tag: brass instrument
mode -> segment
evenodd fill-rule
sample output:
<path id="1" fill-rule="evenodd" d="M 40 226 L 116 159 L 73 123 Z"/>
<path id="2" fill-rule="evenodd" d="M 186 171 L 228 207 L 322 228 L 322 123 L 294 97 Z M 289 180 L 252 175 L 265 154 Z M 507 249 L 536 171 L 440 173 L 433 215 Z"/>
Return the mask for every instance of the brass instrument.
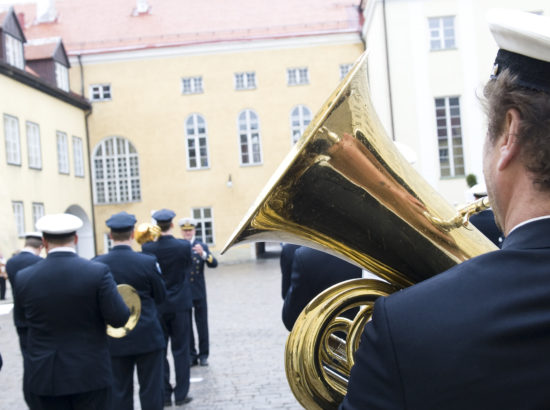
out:
<path id="1" fill-rule="evenodd" d="M 161 231 L 159 226 L 148 223 L 140 223 L 135 230 L 135 239 L 137 243 L 141 245 L 147 242 L 156 241 L 160 235 Z"/>
<path id="2" fill-rule="evenodd" d="M 117 289 L 130 311 L 130 317 L 124 326 L 115 328 L 107 324 L 107 334 L 114 338 L 121 338 L 127 335 L 137 325 L 141 312 L 141 300 L 135 288 L 127 284 L 117 284 Z"/>
<path id="3" fill-rule="evenodd" d="M 262 241 L 282 241 L 308 246 L 333 254 L 374 273 L 384 281 L 362 279 L 338 284 L 317 296 L 303 311 L 297 320 L 286 344 L 286 372 L 292 391 L 300 403 L 307 409 L 337 407 L 346 393 L 349 374 L 364 325 L 370 318 L 375 299 L 426 279 L 474 256 L 497 249 L 484 235 L 466 223 L 470 213 L 488 207 L 488 201 L 480 202 L 459 212 L 431 187 L 402 156 L 385 132 L 370 102 L 367 80 L 366 54 L 363 54 L 317 114 L 303 135 L 281 164 L 221 252 L 238 243 Z M 359 310 L 353 320 L 343 317 L 342 313 L 350 309 Z"/>

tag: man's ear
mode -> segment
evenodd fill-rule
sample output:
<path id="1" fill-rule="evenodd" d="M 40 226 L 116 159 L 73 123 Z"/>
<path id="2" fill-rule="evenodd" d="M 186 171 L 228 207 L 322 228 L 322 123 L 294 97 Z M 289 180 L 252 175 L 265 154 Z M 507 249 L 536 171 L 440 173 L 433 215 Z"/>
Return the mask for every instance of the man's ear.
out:
<path id="1" fill-rule="evenodd" d="M 77 234 L 75 234 L 74 244 L 76 245 L 78 243 L 78 239 L 79 239 Z"/>
<path id="2" fill-rule="evenodd" d="M 519 155 L 520 149 L 518 142 L 518 136 L 519 126 L 521 119 L 520 112 L 516 109 L 512 108 L 507 111 L 505 120 L 506 122 L 505 128 L 498 147 L 499 151 L 498 169 L 503 170 Z"/>

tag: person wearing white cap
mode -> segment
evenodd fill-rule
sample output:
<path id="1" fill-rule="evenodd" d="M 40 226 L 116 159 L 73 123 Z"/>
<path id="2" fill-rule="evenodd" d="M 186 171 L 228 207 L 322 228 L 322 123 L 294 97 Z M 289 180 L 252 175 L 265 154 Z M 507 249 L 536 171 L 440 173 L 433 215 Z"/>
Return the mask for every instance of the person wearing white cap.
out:
<path id="1" fill-rule="evenodd" d="M 488 193 L 497 224 L 505 236 L 501 249 L 468 260 L 432 278 L 376 301 L 372 319 L 365 327 L 350 375 L 347 393 L 339 409 L 422 409 L 427 410 L 550 409 L 550 391 L 547 387 L 550 369 L 550 217 L 550 18 L 513 10 L 494 10 L 489 15 L 489 26 L 499 48 L 492 75 L 484 89 L 484 102 L 488 118 L 488 128 L 483 151 L 483 170 Z"/>
<path id="2" fill-rule="evenodd" d="M 24 247 L 16 254 L 9 259 L 6 264 L 6 269 L 11 286 L 13 295 L 15 293 L 15 275 L 21 270 L 43 260 L 39 255 L 43 248 L 42 235 L 40 232 L 27 232 L 25 235 Z M 27 350 L 26 346 L 27 336 L 27 327 L 21 318 L 16 318 L 14 314 L 14 322 L 18 334 L 21 353 L 23 360 L 23 367 L 26 368 L 27 356 Z M 25 400 L 30 407 L 31 403 L 28 394 L 28 380 L 23 379 L 23 391 Z M 24 372 L 24 377 L 29 374 Z"/>
<path id="3" fill-rule="evenodd" d="M 74 215 L 66 214 L 45 215 L 37 221 L 36 227 L 42 234 L 47 256 L 44 260 L 19 271 L 15 277 L 14 314 L 16 319 L 23 320 L 27 327 L 27 361 L 25 369 L 32 409 L 54 410 L 65 409 L 109 409 L 111 404 L 112 371 L 105 324 L 121 328 L 127 321 L 131 313 L 119 293 L 112 275 L 107 265 L 82 258 L 77 255 L 75 249 L 78 238 L 76 232 L 82 225 L 82 221 Z"/>

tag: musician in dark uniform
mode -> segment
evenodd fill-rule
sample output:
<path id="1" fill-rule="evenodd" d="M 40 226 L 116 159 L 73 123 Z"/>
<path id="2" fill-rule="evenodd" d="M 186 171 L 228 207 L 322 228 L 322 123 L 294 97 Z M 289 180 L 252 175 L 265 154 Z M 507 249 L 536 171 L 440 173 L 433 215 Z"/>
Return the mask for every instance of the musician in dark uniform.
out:
<path id="1" fill-rule="evenodd" d="M 192 323 L 193 323 L 193 316 L 190 320 L 191 325 L 190 340 L 190 359 L 192 367 L 198 363 L 202 366 L 208 366 L 209 344 L 209 338 L 207 312 L 207 304 L 206 285 L 204 271 L 205 265 L 211 268 L 217 267 L 218 263 L 206 244 L 195 237 L 197 221 L 193 218 L 183 218 L 178 221 L 184 239 L 190 242 L 192 249 L 192 255 L 193 263 L 190 277 L 195 323 L 198 335 L 198 353 L 196 348 Z"/>
<path id="2" fill-rule="evenodd" d="M 302 246 L 297 248 L 294 254 L 292 266 L 291 281 L 290 286 L 285 297 L 282 312 L 282 316 L 283 322 L 286 328 L 291 331 L 296 320 L 306 305 L 317 295 L 331 286 L 346 280 L 354 279 L 358 279 L 362 277 L 362 269 L 330 254 L 306 247 Z"/>
<path id="3" fill-rule="evenodd" d="M 25 234 L 25 240 L 24 247 L 16 254 L 9 259 L 6 264 L 6 269 L 13 294 L 15 295 L 15 278 L 17 273 L 21 270 L 43 260 L 39 255 L 43 247 L 41 232 L 29 232 Z M 18 334 L 20 347 L 23 360 L 23 367 L 25 370 L 27 359 L 26 343 L 27 337 L 27 328 L 22 318 L 17 318 L 14 313 L 14 322 Z M 24 398 L 29 407 L 31 406 L 28 389 L 28 382 L 24 377 L 29 374 L 24 371 L 23 388 Z"/>
<path id="4" fill-rule="evenodd" d="M 173 388 L 170 383 L 170 371 L 168 361 L 165 354 L 164 377 L 164 398 L 165 406 L 171 406 L 173 392 L 176 405 L 189 403 L 192 399 L 188 394 L 190 383 L 190 367 L 189 363 L 190 351 L 190 317 L 192 305 L 192 298 L 189 278 L 192 264 L 191 247 L 190 243 L 182 239 L 177 239 L 172 235 L 173 227 L 172 219 L 176 216 L 172 210 L 162 209 L 152 214 L 161 231 L 160 236 L 157 241 L 144 243 L 142 247 L 143 252 L 155 255 L 160 265 L 167 292 L 166 301 L 160 306 L 161 322 L 166 342 L 170 341 L 173 359 L 176 384 Z"/>
<path id="5" fill-rule="evenodd" d="M 282 276 L 281 287 L 282 295 L 282 299 L 284 300 L 290 285 L 292 269 L 292 264 L 295 251 L 301 246 L 289 243 L 283 243 L 280 256 L 280 267 Z"/>
<path id="6" fill-rule="evenodd" d="M 134 409 L 133 400 L 134 367 L 136 368 L 140 389 L 139 395 L 142 409 L 162 409 L 164 403 L 163 388 L 163 371 L 166 343 L 162 330 L 156 305 L 163 302 L 166 296 L 166 289 L 155 256 L 134 252 L 131 247 L 134 237 L 135 216 L 124 212 L 120 212 L 111 216 L 105 223 L 109 227 L 113 246 L 109 253 L 98 256 L 94 260 L 104 263 L 109 267 L 117 284 L 128 284 L 136 290 L 141 300 L 141 312 L 139 320 L 135 328 L 122 338 L 108 338 L 114 377 L 113 392 L 113 408 L 119 410 L 130 410 Z"/>
<path id="7" fill-rule="evenodd" d="M 550 233 L 550 55 L 550 18 L 515 10 L 492 10 L 488 15 L 491 30 L 499 48 L 491 78 L 484 88 L 485 105 L 488 118 L 488 131 L 483 148 L 483 166 L 485 181 L 497 224 L 505 236 L 501 249 L 468 260 L 432 278 L 376 302 L 372 321 L 367 324 L 357 351 L 342 409 L 443 409 L 447 410 L 526 409 L 550 409 L 550 391 L 547 387 L 550 376 Z"/>
<path id="8" fill-rule="evenodd" d="M 44 260 L 19 271 L 15 277 L 15 288 L 14 308 L 17 320 L 23 320 L 27 327 L 27 345 L 28 359 L 26 368 L 32 408 L 51 410 L 78 409 L 111 409 L 112 371 L 106 331 L 106 323 L 121 328 L 127 321 L 131 313 L 117 290 L 115 282 L 108 266 L 79 257 L 74 249 L 79 239 L 76 232 L 82 225 L 82 221 L 72 214 L 57 214 L 43 216 L 36 222 L 36 228 L 42 232 L 47 256 Z"/>

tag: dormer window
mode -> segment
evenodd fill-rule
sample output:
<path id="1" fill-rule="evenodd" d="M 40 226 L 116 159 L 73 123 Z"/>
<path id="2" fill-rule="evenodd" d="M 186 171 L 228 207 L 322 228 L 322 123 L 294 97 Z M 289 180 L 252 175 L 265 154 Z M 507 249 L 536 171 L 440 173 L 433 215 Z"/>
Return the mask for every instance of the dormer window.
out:
<path id="1" fill-rule="evenodd" d="M 58 62 L 55 62 L 56 83 L 59 88 L 67 92 L 69 91 L 69 76 L 67 67 L 63 65 Z"/>
<path id="2" fill-rule="evenodd" d="M 20 69 L 24 69 L 25 64 L 24 61 L 23 46 L 23 42 L 12 36 L 6 33 L 4 36 L 5 40 L 6 58 L 7 63 Z"/>

